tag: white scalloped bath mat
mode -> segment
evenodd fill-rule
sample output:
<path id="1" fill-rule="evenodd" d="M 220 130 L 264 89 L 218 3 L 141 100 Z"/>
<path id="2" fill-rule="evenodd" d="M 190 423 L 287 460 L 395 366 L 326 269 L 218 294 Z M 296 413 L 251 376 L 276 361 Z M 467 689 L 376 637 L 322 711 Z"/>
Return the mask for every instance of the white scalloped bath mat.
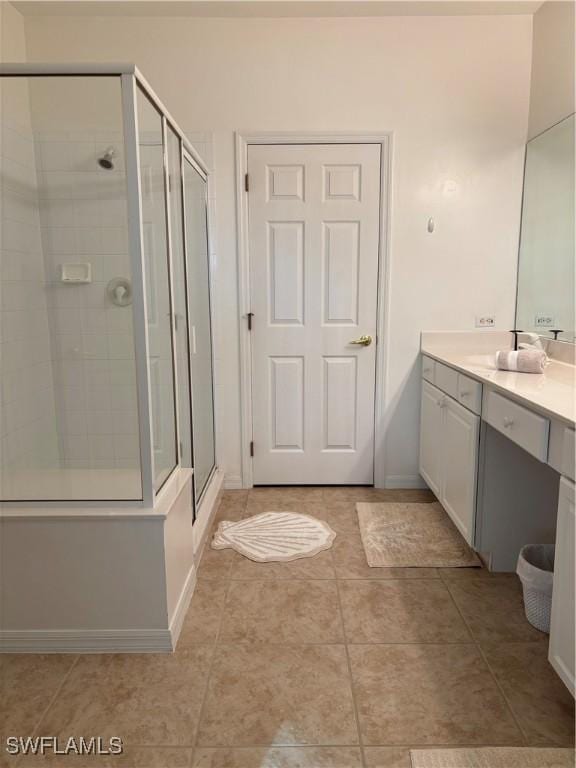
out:
<path id="1" fill-rule="evenodd" d="M 285 562 L 307 557 L 311 557 L 331 547 L 336 534 L 326 523 L 308 515 L 290 512 L 266 512 L 235 522 L 224 521 L 220 523 L 211 543 L 212 548 L 217 549 L 231 548 L 251 560 L 258 562 Z"/>
<path id="2" fill-rule="evenodd" d="M 439 503 L 360 503 L 356 505 L 362 541 L 369 567 L 460 567 L 481 566 L 480 562 L 473 550 L 469 547 Z"/>
<path id="3" fill-rule="evenodd" d="M 412 768 L 573 768 L 575 755 L 573 749 L 553 748 L 524 748 L 496 748 L 411 750 L 411 757 Z"/>

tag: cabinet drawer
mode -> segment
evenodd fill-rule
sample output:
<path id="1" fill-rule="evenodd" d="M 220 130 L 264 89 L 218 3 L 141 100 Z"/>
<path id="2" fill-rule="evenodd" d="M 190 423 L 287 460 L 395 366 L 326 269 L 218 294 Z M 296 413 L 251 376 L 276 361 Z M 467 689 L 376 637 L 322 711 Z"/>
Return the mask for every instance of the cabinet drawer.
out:
<path id="1" fill-rule="evenodd" d="M 435 368 L 435 385 L 444 392 L 457 400 L 458 398 L 458 375 L 457 371 L 436 361 Z"/>
<path id="2" fill-rule="evenodd" d="M 435 367 L 435 361 L 427 356 L 423 355 L 422 358 L 422 377 L 429 382 L 433 384 L 434 383 Z"/>
<path id="3" fill-rule="evenodd" d="M 479 382 L 460 373 L 458 376 L 458 401 L 464 406 L 473 412 L 479 415 L 481 413 L 482 395 L 482 384 Z"/>
<path id="4" fill-rule="evenodd" d="M 531 411 L 491 390 L 487 390 L 484 400 L 484 405 L 482 414 L 485 421 L 542 462 L 547 461 L 548 447 L 549 420 Z"/>

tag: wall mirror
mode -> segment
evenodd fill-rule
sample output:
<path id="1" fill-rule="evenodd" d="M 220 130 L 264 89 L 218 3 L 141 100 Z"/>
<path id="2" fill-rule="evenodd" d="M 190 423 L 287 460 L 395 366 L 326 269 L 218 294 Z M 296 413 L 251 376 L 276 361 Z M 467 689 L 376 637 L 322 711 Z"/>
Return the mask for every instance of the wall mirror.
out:
<path id="1" fill-rule="evenodd" d="M 543 336 L 571 342 L 575 341 L 575 265 L 574 181 L 575 167 L 574 134 L 575 124 L 573 114 L 528 142 L 526 152 L 519 259 L 516 317 L 516 327 L 525 331 L 536 332 Z"/>

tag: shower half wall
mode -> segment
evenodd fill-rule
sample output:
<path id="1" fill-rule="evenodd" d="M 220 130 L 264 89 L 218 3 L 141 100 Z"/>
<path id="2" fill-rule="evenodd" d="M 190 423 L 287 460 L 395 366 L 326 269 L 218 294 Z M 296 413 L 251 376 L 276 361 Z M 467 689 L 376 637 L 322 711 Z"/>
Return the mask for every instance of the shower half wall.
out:
<path id="1" fill-rule="evenodd" d="M 195 581 L 195 564 L 221 483 L 216 461 L 207 198 L 207 167 L 134 65 L 42 65 L 0 64 L 1 129 L 0 154 L 0 218 L 2 226 L 0 284 L 0 473 L 2 585 L 1 650 L 80 650 L 101 648 L 166 650 L 173 646 Z"/>

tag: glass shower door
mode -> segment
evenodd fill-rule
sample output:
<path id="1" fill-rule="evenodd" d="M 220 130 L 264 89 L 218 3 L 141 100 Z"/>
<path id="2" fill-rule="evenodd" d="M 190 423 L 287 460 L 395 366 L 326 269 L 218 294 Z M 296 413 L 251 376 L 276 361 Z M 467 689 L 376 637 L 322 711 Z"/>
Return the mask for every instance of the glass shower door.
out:
<path id="1" fill-rule="evenodd" d="M 215 434 L 213 388 L 212 341 L 210 311 L 210 280 L 207 225 L 207 182 L 185 155 L 184 162 L 184 195 L 189 314 L 191 345 L 192 399 L 194 468 L 196 501 L 200 498 L 215 464 Z"/>
<path id="2" fill-rule="evenodd" d="M 143 92 L 138 90 L 138 134 L 140 162 L 143 247 L 145 275 L 148 333 L 153 452 L 154 450 L 154 486 L 157 493 L 178 463 L 173 345 L 171 322 L 172 308 L 171 302 L 167 223 L 163 136 L 161 115 Z"/>

